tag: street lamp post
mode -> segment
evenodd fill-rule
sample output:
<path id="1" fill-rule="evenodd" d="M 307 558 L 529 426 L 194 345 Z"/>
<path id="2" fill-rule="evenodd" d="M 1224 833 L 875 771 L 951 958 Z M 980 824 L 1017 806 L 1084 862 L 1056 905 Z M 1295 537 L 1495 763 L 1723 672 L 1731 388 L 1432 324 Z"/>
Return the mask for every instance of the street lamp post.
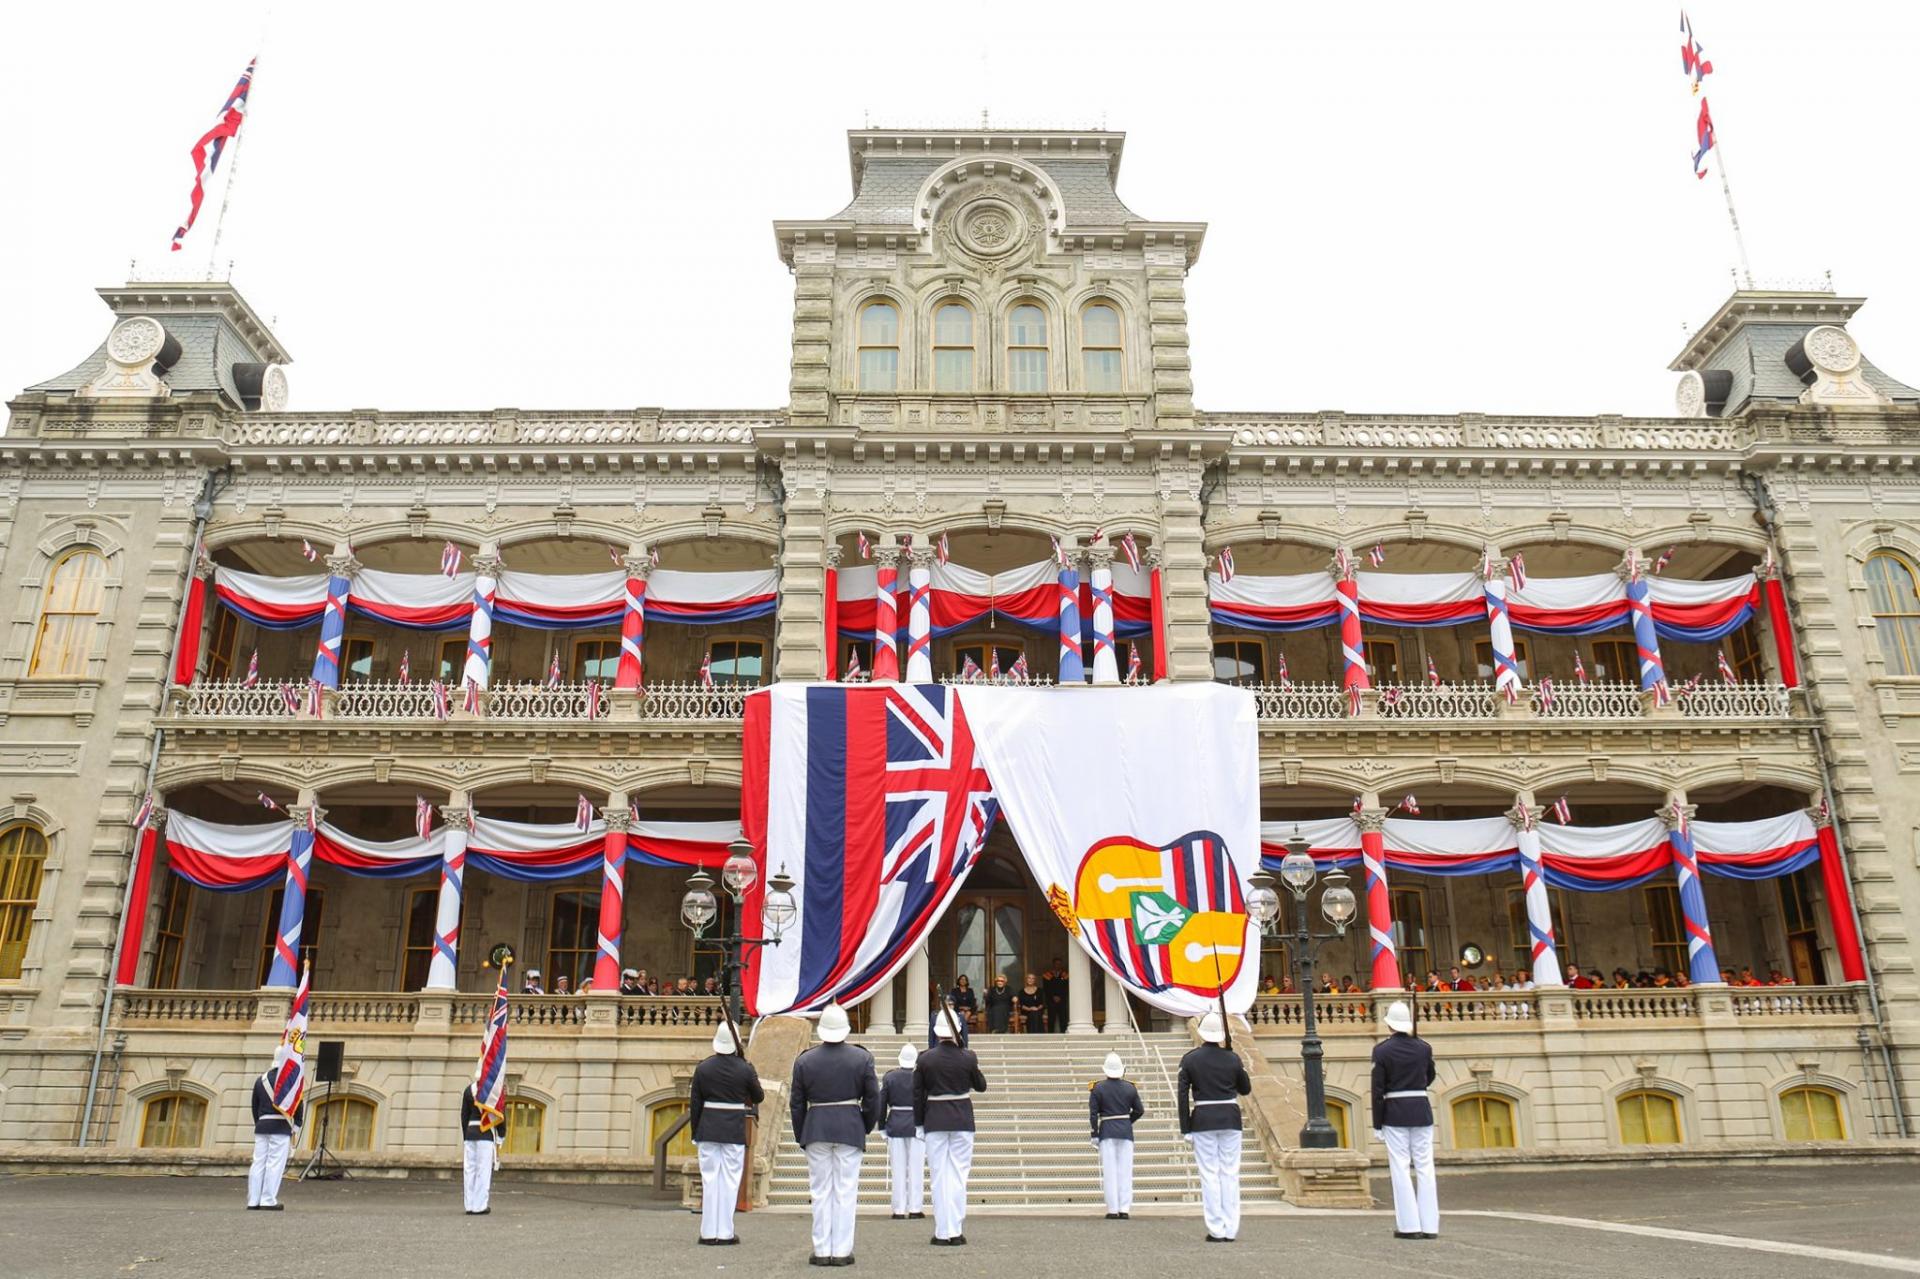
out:
<path id="1" fill-rule="evenodd" d="M 782 869 L 768 879 L 761 920 L 767 936 L 749 937 L 742 935 L 744 899 L 758 881 L 759 869 L 752 856 L 752 844 L 742 838 L 729 844 L 729 855 L 720 871 L 720 883 L 735 905 L 729 936 L 714 939 L 722 954 L 722 998 L 728 1001 L 731 1022 L 737 1026 L 742 1014 L 742 990 L 739 978 L 746 947 L 777 945 L 798 911 L 792 893 L 794 882 Z M 713 878 L 702 868 L 689 878 L 681 906 L 681 919 L 699 940 L 719 912 Z"/>
<path id="2" fill-rule="evenodd" d="M 1280 902 L 1271 877 L 1264 870 L 1252 875 L 1247 907 L 1266 936 L 1287 936 L 1292 943 L 1298 988 L 1302 997 L 1302 1064 L 1307 1096 L 1307 1118 L 1300 1135 L 1300 1146 L 1309 1149 L 1336 1149 L 1339 1137 L 1327 1118 L 1324 1073 L 1324 1048 L 1317 1031 L 1313 1000 L 1313 969 L 1320 945 L 1344 937 L 1356 910 L 1356 900 L 1345 872 L 1336 867 L 1319 877 L 1306 840 L 1296 832 L 1287 842 L 1288 851 L 1281 864 L 1280 877 L 1296 901 L 1294 929 L 1284 935 L 1278 921 Z M 1330 933 L 1314 933 L 1309 928 L 1304 904 L 1317 877 L 1322 880 L 1321 911 L 1334 930 Z"/>

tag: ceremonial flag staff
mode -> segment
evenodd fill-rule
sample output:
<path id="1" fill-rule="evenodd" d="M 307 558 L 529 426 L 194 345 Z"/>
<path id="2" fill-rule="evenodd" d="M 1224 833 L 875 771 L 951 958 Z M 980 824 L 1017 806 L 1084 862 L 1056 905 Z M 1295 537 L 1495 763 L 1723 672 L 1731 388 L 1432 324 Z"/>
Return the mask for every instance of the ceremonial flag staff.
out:
<path id="1" fill-rule="evenodd" d="M 1718 154 L 1718 171 L 1740 262 L 1740 278 L 1749 291 L 1754 287 L 1754 281 L 1729 182 L 1723 147 L 1720 143 L 1707 99 L 1702 92 L 1705 77 L 1713 72 L 1713 64 L 1704 57 L 1704 49 L 1694 37 L 1688 17 L 1683 10 L 1681 18 L 1683 72 L 1692 80 L 1691 92 L 1700 98 L 1700 107 L 1696 122 L 1695 177 L 1704 178 L 1704 159 L 1710 149 Z"/>

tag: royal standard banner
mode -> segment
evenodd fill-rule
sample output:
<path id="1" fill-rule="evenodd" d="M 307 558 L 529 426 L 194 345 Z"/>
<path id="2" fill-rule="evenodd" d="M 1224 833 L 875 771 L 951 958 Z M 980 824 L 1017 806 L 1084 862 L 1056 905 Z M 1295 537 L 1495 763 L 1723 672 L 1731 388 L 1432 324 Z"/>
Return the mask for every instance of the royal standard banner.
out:
<path id="1" fill-rule="evenodd" d="M 960 688 L 959 699 L 996 798 L 1032 873 L 1061 922 L 1097 962 L 1141 998 L 1173 1014 L 1192 1017 L 1215 1007 L 1223 987 L 1229 1012 L 1250 1008 L 1258 976 L 1258 932 L 1250 927 L 1245 904 L 1247 877 L 1259 867 L 1259 783 L 1255 700 L 1249 692 L 1210 683 L 1148 688 Z"/>

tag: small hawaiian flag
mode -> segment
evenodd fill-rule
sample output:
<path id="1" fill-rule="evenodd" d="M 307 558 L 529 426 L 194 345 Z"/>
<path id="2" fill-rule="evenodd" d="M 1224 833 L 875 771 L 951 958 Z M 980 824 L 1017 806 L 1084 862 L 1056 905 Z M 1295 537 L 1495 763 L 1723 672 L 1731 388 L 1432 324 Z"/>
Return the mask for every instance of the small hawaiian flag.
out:
<path id="1" fill-rule="evenodd" d="M 270 796 L 260 791 L 256 797 L 261 806 L 270 811 L 283 811 L 278 803 Z"/>
<path id="2" fill-rule="evenodd" d="M 463 708 L 466 713 L 477 714 L 480 708 L 480 687 L 476 681 L 470 678 L 465 681 L 465 687 L 463 697 Z"/>
<path id="3" fill-rule="evenodd" d="M 320 806 L 315 803 L 305 806 L 305 825 L 309 834 L 318 834 L 320 822 Z"/>
<path id="4" fill-rule="evenodd" d="M 251 654 L 246 674 L 242 682 L 242 687 L 250 688 L 256 686 L 260 680 L 259 661 L 259 655 L 257 649 Z"/>
<path id="5" fill-rule="evenodd" d="M 988 646 L 989 658 L 988 677 L 996 681 L 1000 679 L 1003 674 L 999 659 L 999 651 L 997 646 Z"/>
<path id="6" fill-rule="evenodd" d="M 1221 547 L 1218 557 L 1218 573 L 1221 584 L 1232 582 L 1235 573 L 1233 553 L 1230 546 Z"/>
<path id="7" fill-rule="evenodd" d="M 1354 684 L 1347 687 L 1348 717 L 1358 717 L 1361 712 L 1362 699 L 1359 684 Z"/>
<path id="8" fill-rule="evenodd" d="M 1419 815 L 1421 810 L 1415 794 L 1407 793 L 1401 802 L 1400 808 L 1410 815 Z"/>
<path id="9" fill-rule="evenodd" d="M 899 535 L 898 543 L 902 550 L 910 550 L 913 542 L 914 535 L 911 532 Z"/>
<path id="10" fill-rule="evenodd" d="M 1551 677 L 1542 677 L 1538 683 L 1538 702 L 1540 710 L 1549 710 L 1554 703 L 1555 696 Z"/>
<path id="11" fill-rule="evenodd" d="M 1426 674 L 1429 685 L 1437 687 L 1442 683 L 1431 655 L 1426 658 Z"/>
<path id="12" fill-rule="evenodd" d="M 651 567 L 659 567 L 661 563 L 661 557 L 657 546 L 650 546 L 648 550 L 648 556 Z"/>
<path id="13" fill-rule="evenodd" d="M 153 813 L 155 806 L 155 801 L 152 792 L 148 792 L 144 796 L 141 804 L 133 819 L 132 825 L 137 829 L 142 828 L 147 824 Z"/>
<path id="14" fill-rule="evenodd" d="M 1681 49 L 1683 72 L 1692 79 L 1692 93 L 1699 93 L 1705 76 L 1713 72 L 1712 63 L 1705 59 L 1703 48 L 1692 31 L 1689 18 L 1683 9 L 1679 25 L 1683 38 Z"/>
<path id="15" fill-rule="evenodd" d="M 1030 675 L 1026 656 L 1023 651 L 1016 659 L 1009 671 L 1009 676 L 1014 682 L 1021 683 L 1028 682 Z"/>
<path id="16" fill-rule="evenodd" d="M 551 658 L 546 682 L 549 687 L 557 687 L 562 681 L 562 672 L 557 651 Z"/>
<path id="17" fill-rule="evenodd" d="M 1708 100 L 1703 96 L 1696 122 L 1696 138 L 1697 148 L 1693 156 L 1693 168 L 1697 179 L 1705 179 L 1707 172 L 1704 161 L 1707 154 L 1715 146 L 1715 133 Z"/>
<path id="18" fill-rule="evenodd" d="M 324 704 L 322 691 L 323 686 L 318 679 L 309 679 L 308 684 L 306 702 L 306 713 L 313 718 L 321 718 Z"/>
<path id="19" fill-rule="evenodd" d="M 844 682 L 852 682 L 857 680 L 865 674 L 857 647 L 850 648 L 844 678 Z"/>
<path id="20" fill-rule="evenodd" d="M 194 225 L 204 200 L 206 182 L 215 172 L 228 142 L 236 139 L 244 120 L 256 62 L 251 60 L 222 106 L 215 123 L 197 142 L 191 152 L 195 173 L 188 214 L 172 237 L 170 251 L 179 251 L 189 230 Z"/>
<path id="21" fill-rule="evenodd" d="M 1119 545 L 1133 571 L 1140 572 L 1142 565 L 1141 554 L 1136 540 L 1132 532 L 1127 532 L 1122 535 Z"/>
<path id="22" fill-rule="evenodd" d="M 1527 579 L 1524 558 L 1522 554 L 1516 553 L 1509 559 L 1509 564 L 1512 586 L 1517 591 L 1525 591 L 1527 583 Z"/>
<path id="23" fill-rule="evenodd" d="M 936 557 L 939 564 L 944 565 L 950 563 L 950 548 L 948 534 L 943 531 L 939 536 L 936 542 Z"/>
<path id="24" fill-rule="evenodd" d="M 872 545 L 864 531 L 857 531 L 857 547 L 859 556 L 863 560 L 872 559 Z"/>
<path id="25" fill-rule="evenodd" d="M 594 812 L 593 806 L 584 794 L 577 794 L 575 825 L 577 830 L 584 832 L 590 829 L 593 820 Z"/>
<path id="26" fill-rule="evenodd" d="M 700 682 L 703 687 L 709 688 L 714 687 L 711 652 L 710 648 L 704 653 L 700 671 Z"/>
<path id="27" fill-rule="evenodd" d="M 623 566 L 623 557 L 618 549 L 610 543 L 606 546 L 611 562 L 617 567 Z"/>
<path id="28" fill-rule="evenodd" d="M 1685 694 L 1691 695 L 1697 691 L 1704 678 L 1703 675 L 1698 674 L 1687 680 L 1681 691 Z"/>
<path id="29" fill-rule="evenodd" d="M 463 560 L 463 554 L 460 548 L 450 541 L 444 544 L 441 556 L 441 573 L 448 578 L 454 578 L 458 573 Z"/>
<path id="30" fill-rule="evenodd" d="M 1352 809 L 1352 813 L 1356 818 L 1364 812 L 1364 805 L 1362 797 L 1356 796 L 1353 802 Z"/>
<path id="31" fill-rule="evenodd" d="M 1508 681 L 1504 689 L 1505 698 L 1509 705 L 1517 705 L 1520 699 L 1521 690 L 1519 680 Z"/>
<path id="32" fill-rule="evenodd" d="M 1276 652 L 1276 677 L 1282 686 L 1290 685 L 1289 672 L 1284 650 Z"/>
<path id="33" fill-rule="evenodd" d="M 507 1041 L 509 1014 L 507 964 L 502 964 L 495 998 L 485 1029 L 472 1086 L 475 1107 L 480 1111 L 478 1125 L 483 1133 L 490 1133 L 506 1124 L 505 1105 Z"/>
<path id="34" fill-rule="evenodd" d="M 416 796 L 415 825 L 418 837 L 423 841 L 428 839 L 430 834 L 432 818 L 432 804 L 423 796 Z"/>
<path id="35" fill-rule="evenodd" d="M 433 712 L 436 719 L 444 721 L 450 717 L 450 698 L 446 684 L 437 678 L 430 682 L 430 689 L 433 705 Z"/>
<path id="36" fill-rule="evenodd" d="M 398 682 L 404 685 L 410 683 L 410 649 L 404 651 L 398 670 Z"/>
<path id="37" fill-rule="evenodd" d="M 318 558 L 318 553 L 308 539 L 303 539 L 301 548 L 304 558 L 310 563 L 316 562 Z"/>
<path id="38" fill-rule="evenodd" d="M 1578 652 L 1576 651 L 1573 662 L 1574 673 L 1578 681 L 1582 684 L 1588 683 L 1588 675 Z"/>
<path id="39" fill-rule="evenodd" d="M 1651 571 L 1658 576 L 1670 563 L 1677 549 L 1676 547 L 1670 546 L 1655 559 Z"/>
<path id="40" fill-rule="evenodd" d="M 1127 683 L 1139 683 L 1143 674 L 1140 646 L 1136 644 L 1130 644 L 1128 670 L 1125 678 Z"/>
<path id="41" fill-rule="evenodd" d="M 1380 691 L 1380 703 L 1383 707 L 1390 708 L 1398 707 L 1403 699 L 1404 690 L 1395 684 L 1383 687 Z"/>
<path id="42" fill-rule="evenodd" d="M 979 679 L 982 673 L 979 666 L 969 654 L 964 659 L 960 674 L 961 680 L 971 682 Z"/>
<path id="43" fill-rule="evenodd" d="M 1673 695 L 1669 682 L 1663 679 L 1655 682 L 1653 689 L 1656 707 L 1665 707 L 1672 703 Z"/>
<path id="44" fill-rule="evenodd" d="M 1334 561 L 1335 575 L 1340 580 L 1348 580 L 1353 576 L 1354 566 L 1350 549 L 1344 546 L 1335 549 Z"/>
<path id="45" fill-rule="evenodd" d="M 1571 815 L 1569 802 L 1567 796 L 1563 794 L 1550 807 L 1550 812 L 1555 822 L 1561 825 L 1567 825 L 1571 823 Z"/>
<path id="46" fill-rule="evenodd" d="M 1723 650 L 1716 650 L 1716 660 L 1719 673 L 1724 682 L 1731 684 L 1737 682 L 1737 675 L 1728 660 Z"/>
<path id="47" fill-rule="evenodd" d="M 279 693 L 284 713 L 290 716 L 297 715 L 299 711 L 299 700 L 290 684 L 284 682 L 279 685 Z"/>
<path id="48" fill-rule="evenodd" d="M 1376 568 L 1383 567 L 1386 561 L 1386 555 L 1383 545 L 1377 542 L 1368 552 L 1368 558 L 1371 566 Z"/>
<path id="49" fill-rule="evenodd" d="M 1051 539 L 1053 558 L 1058 567 L 1063 568 L 1069 567 L 1069 559 L 1061 539 L 1055 534 Z"/>
<path id="50" fill-rule="evenodd" d="M 586 716 L 590 721 L 599 718 L 601 708 L 601 681 L 596 678 L 587 680 L 586 687 Z"/>

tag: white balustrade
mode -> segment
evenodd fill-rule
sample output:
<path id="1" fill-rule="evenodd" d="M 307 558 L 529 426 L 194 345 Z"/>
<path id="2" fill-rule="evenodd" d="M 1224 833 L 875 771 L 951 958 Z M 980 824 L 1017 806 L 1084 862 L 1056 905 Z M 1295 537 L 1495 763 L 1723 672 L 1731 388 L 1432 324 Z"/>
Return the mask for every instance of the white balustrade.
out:
<path id="1" fill-rule="evenodd" d="M 1637 719 L 1643 716 L 1643 705 L 1640 691 L 1636 685 L 1624 682 L 1564 683 L 1555 680 L 1550 700 L 1543 698 L 1537 684 L 1530 690 L 1534 710 L 1540 717 L 1555 719 Z"/>
<path id="2" fill-rule="evenodd" d="M 1243 685 L 1255 693 L 1258 718 L 1264 720 L 1334 720 L 1347 718 L 1347 695 L 1340 686 L 1332 684 L 1262 684 Z"/>
<path id="3" fill-rule="evenodd" d="M 1674 703 L 1682 715 L 1692 718 L 1784 719 L 1791 714 L 1790 691 L 1782 684 L 1740 682 L 1736 683 L 1704 679 L 1690 690 L 1683 687 L 1674 689 Z"/>
<path id="4" fill-rule="evenodd" d="M 289 714 L 281 690 L 281 682 L 263 680 L 249 687 L 238 681 L 213 681 L 195 684 L 176 691 L 180 699 L 179 713 L 192 717 L 260 719 L 265 718 L 288 718 Z M 296 707 L 303 709 L 307 683 L 304 676 L 297 684 Z"/>
<path id="5" fill-rule="evenodd" d="M 645 686 L 641 709 L 642 719 L 677 722 L 701 722 L 718 719 L 743 719 L 746 698 L 758 685 L 720 684 L 709 686 L 693 683 L 652 683 Z"/>
<path id="6" fill-rule="evenodd" d="M 519 683 L 490 686 L 482 695 L 484 717 L 494 720 L 581 720 L 587 718 L 589 706 L 589 686 L 584 683 Z M 451 694 L 457 707 L 463 694 L 456 688 Z M 601 697 L 600 715 L 605 713 L 604 691 Z"/>
<path id="7" fill-rule="evenodd" d="M 430 684 L 419 682 L 400 683 L 396 681 L 347 681 L 331 697 L 329 710 L 334 717 L 358 719 L 419 719 L 432 717 L 434 711 L 434 701 Z M 456 704 L 460 694 L 455 690 L 448 694 Z"/>
<path id="8" fill-rule="evenodd" d="M 987 685 L 1017 687 L 1049 687 L 1054 685 L 1055 679 L 1049 675 L 1017 677 L 1003 672 L 1000 676 L 994 677 L 983 673 L 977 676 L 943 675 L 938 681 L 945 686 Z"/>
<path id="9" fill-rule="evenodd" d="M 1488 683 L 1473 682 L 1457 684 L 1384 686 L 1379 689 L 1377 708 L 1379 716 L 1386 719 L 1457 720 L 1476 720 L 1493 718 L 1497 713 L 1495 687 Z"/>

